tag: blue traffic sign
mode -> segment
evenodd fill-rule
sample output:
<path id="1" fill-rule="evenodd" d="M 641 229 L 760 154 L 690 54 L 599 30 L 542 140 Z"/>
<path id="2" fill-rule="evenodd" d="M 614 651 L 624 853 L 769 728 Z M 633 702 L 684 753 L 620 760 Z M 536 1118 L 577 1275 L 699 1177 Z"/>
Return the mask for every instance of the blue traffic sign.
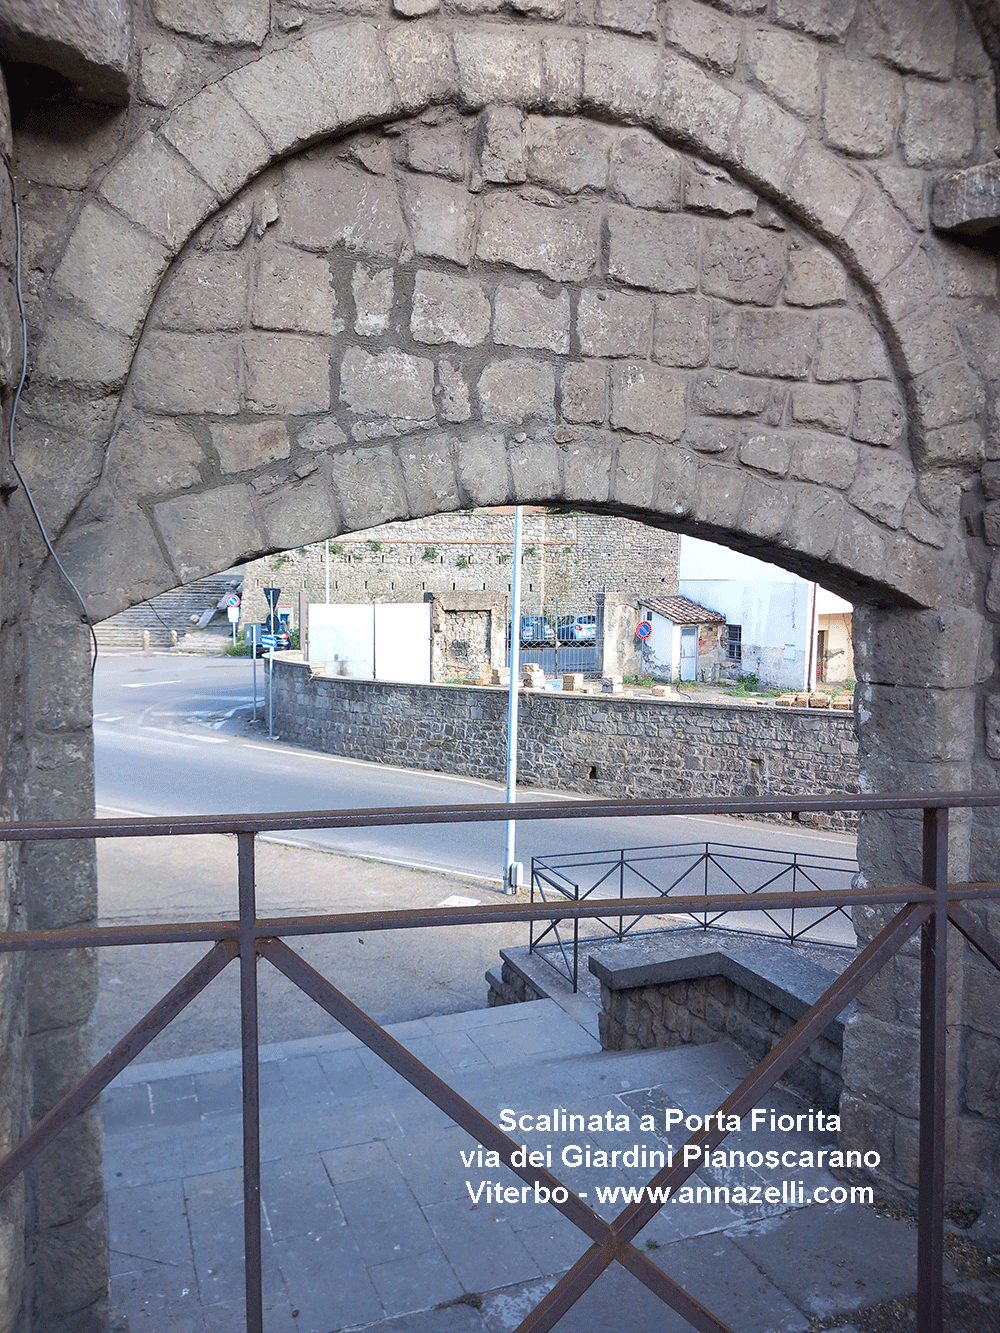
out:
<path id="1" fill-rule="evenodd" d="M 273 649 L 277 647 L 277 636 L 273 634 L 268 634 L 266 633 L 261 636 L 261 643 L 263 647 Z"/>
<path id="2" fill-rule="evenodd" d="M 652 626 L 649 621 L 643 620 L 638 625 L 635 632 L 637 637 L 644 640 L 650 636 L 652 631 Z"/>

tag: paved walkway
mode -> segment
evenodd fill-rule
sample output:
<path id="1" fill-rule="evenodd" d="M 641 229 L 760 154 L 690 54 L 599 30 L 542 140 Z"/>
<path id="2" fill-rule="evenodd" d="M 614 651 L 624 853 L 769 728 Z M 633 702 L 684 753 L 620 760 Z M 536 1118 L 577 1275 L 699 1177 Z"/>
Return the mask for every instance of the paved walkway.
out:
<path id="1" fill-rule="evenodd" d="M 392 1333 L 511 1333 L 529 1309 L 588 1246 L 581 1233 L 546 1204 L 473 1201 L 466 1182 L 516 1181 L 511 1172 L 462 1164 L 475 1143 L 352 1037 L 333 1033 L 261 1049 L 265 1307 L 267 1333 L 321 1333 L 373 1325 Z M 129 1068 L 104 1096 L 106 1178 L 112 1243 L 114 1314 L 128 1333 L 236 1333 L 243 1325 L 240 1079 L 238 1052 L 218 1052 Z M 552 1145 L 555 1171 L 609 1219 L 625 1205 L 599 1202 L 598 1190 L 644 1184 L 654 1172 L 627 1164 L 602 1169 L 559 1165 L 562 1146 L 678 1148 L 687 1134 L 664 1131 L 666 1108 L 707 1115 L 747 1073 L 747 1059 L 728 1043 L 625 1055 L 601 1052 L 593 1035 L 552 1000 L 402 1022 L 391 1033 L 496 1122 L 504 1107 L 537 1115 L 558 1106 L 575 1115 L 628 1116 L 628 1132 L 513 1133 L 532 1150 Z M 671 1202 L 635 1242 L 739 1333 L 805 1333 L 812 1318 L 850 1311 L 913 1290 L 915 1268 L 914 1229 L 855 1204 L 796 1206 L 764 1201 L 764 1190 L 788 1177 L 801 1182 L 805 1197 L 838 1184 L 821 1169 L 713 1168 L 689 1182 L 713 1190 L 713 1202 Z M 689 1326 L 615 1265 L 557 1325 L 561 1333 L 683 1333 Z M 744 1132 L 723 1146 L 751 1150 L 832 1147 L 831 1134 Z M 765 1100 L 781 1115 L 808 1109 L 780 1090 Z M 729 1186 L 731 1202 L 714 1201 L 715 1186 Z M 653 1115 L 656 1129 L 639 1130 L 642 1115 Z"/>

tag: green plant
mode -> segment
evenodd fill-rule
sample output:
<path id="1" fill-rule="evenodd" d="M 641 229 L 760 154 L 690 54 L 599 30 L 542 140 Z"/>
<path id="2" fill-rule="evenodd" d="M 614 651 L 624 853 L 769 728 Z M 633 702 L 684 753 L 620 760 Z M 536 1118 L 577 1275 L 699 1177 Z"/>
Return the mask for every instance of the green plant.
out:
<path id="1" fill-rule="evenodd" d="M 459 569 L 467 569 L 470 563 L 468 557 L 463 554 L 457 557 L 456 564 Z"/>
<path id="2" fill-rule="evenodd" d="M 373 552 L 379 552 L 382 548 L 382 543 L 376 540 L 369 539 L 366 543 Z"/>
<path id="3" fill-rule="evenodd" d="M 645 1247 L 647 1251 L 654 1251 L 660 1248 L 660 1243 L 654 1239 L 651 1238 L 646 1240 Z"/>
<path id="4" fill-rule="evenodd" d="M 438 553 L 435 547 L 431 546 L 425 546 L 423 553 L 421 558 L 425 561 L 432 561 L 438 559 Z"/>
<path id="5" fill-rule="evenodd" d="M 534 557 L 537 553 L 537 549 L 534 545 L 523 547 L 523 557 Z"/>
<path id="6" fill-rule="evenodd" d="M 655 680 L 650 676 L 644 676 L 632 675 L 623 677 L 623 684 L 645 688 L 651 687 L 655 684 Z"/>
<path id="7" fill-rule="evenodd" d="M 299 650 L 300 646 L 300 633 L 298 627 L 297 629 L 292 630 L 289 637 L 289 645 L 291 649 Z"/>
<path id="8" fill-rule="evenodd" d="M 343 555 L 344 551 L 343 545 L 337 541 L 330 544 L 330 553 L 339 556 Z"/>
<path id="9" fill-rule="evenodd" d="M 754 673 L 745 673 L 737 676 L 736 680 L 735 687 L 730 693 L 745 695 L 758 692 L 759 688 L 759 677 Z"/>
<path id="10" fill-rule="evenodd" d="M 945 1210 L 945 1217 L 955 1225 L 962 1229 L 967 1229 L 973 1225 L 979 1216 L 979 1212 L 972 1206 L 953 1201 Z"/>
<path id="11" fill-rule="evenodd" d="M 288 552 L 283 552 L 274 557 L 273 566 L 276 571 L 281 569 L 284 565 L 290 561 L 291 557 Z"/>
<path id="12" fill-rule="evenodd" d="M 507 553 L 502 554 L 498 557 L 500 564 L 504 564 L 511 560 L 512 558 L 511 554 Z"/>
<path id="13" fill-rule="evenodd" d="M 236 644 L 228 643 L 224 651 L 226 656 L 237 657 L 243 657 L 251 655 L 251 645 L 247 643 L 241 638 Z"/>

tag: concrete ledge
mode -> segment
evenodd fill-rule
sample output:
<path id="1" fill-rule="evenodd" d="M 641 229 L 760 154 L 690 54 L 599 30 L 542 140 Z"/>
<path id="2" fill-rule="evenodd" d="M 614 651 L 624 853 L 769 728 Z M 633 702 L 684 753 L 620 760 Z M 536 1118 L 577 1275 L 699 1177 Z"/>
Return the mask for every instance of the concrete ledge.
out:
<path id="1" fill-rule="evenodd" d="M 993 161 L 941 176 L 934 185 L 931 202 L 931 223 L 936 230 L 967 235 L 978 235 L 1000 226 L 1000 161 Z"/>

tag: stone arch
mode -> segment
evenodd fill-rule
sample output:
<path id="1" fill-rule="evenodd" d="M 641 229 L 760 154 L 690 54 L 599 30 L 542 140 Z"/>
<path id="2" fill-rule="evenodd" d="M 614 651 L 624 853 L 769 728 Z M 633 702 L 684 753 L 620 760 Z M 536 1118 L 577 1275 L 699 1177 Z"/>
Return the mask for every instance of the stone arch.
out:
<path id="1" fill-rule="evenodd" d="M 127 375 L 150 302 L 170 262 L 202 222 L 251 178 L 282 157 L 322 138 L 448 103 L 472 112 L 492 104 L 563 115 L 585 114 L 616 123 L 642 125 L 664 140 L 685 146 L 761 191 L 837 253 L 872 299 L 907 395 L 914 460 L 921 469 L 945 463 L 970 468 L 980 461 L 983 441 L 975 417 L 983 393 L 965 361 L 933 268 L 912 226 L 869 173 L 824 146 L 801 120 L 766 93 L 708 73 L 683 53 L 631 36 L 478 23 L 463 28 L 426 22 L 380 29 L 350 19 L 287 43 L 208 86 L 140 138 L 110 170 L 83 209 L 53 277 L 49 317 L 38 359 L 54 381 L 75 383 L 114 399 Z M 110 246 L 123 279 L 108 283 L 102 259 Z"/>

